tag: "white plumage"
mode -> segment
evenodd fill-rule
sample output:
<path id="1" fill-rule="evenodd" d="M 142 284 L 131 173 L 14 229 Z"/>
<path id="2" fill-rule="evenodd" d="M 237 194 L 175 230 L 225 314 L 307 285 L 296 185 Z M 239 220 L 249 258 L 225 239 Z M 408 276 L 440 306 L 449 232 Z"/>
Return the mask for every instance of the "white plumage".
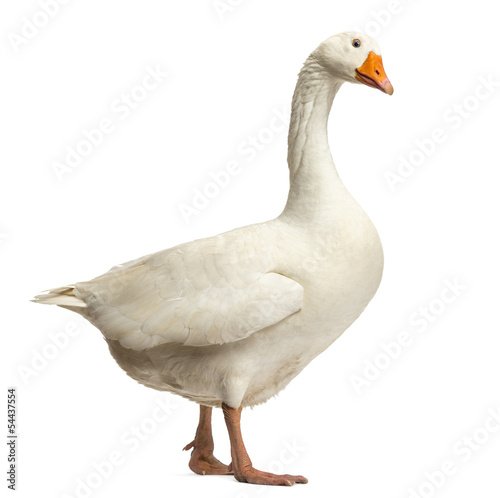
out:
<path id="1" fill-rule="evenodd" d="M 116 361 L 130 376 L 147 386 L 175 393 L 207 406 L 219 406 L 223 403 L 234 408 L 262 403 L 280 391 L 316 356 L 327 348 L 359 315 L 373 296 L 380 282 L 383 264 L 381 244 L 371 221 L 347 191 L 338 176 L 328 147 L 327 120 L 333 98 L 343 82 L 363 82 L 375 87 L 359 69 L 371 54 L 380 54 L 378 44 L 361 33 L 344 33 L 327 39 L 308 58 L 300 74 L 293 100 L 289 139 L 290 194 L 285 209 L 279 217 L 269 222 L 240 228 L 214 237 L 194 241 L 117 266 L 93 280 L 51 290 L 35 298 L 37 302 L 55 304 L 81 314 L 101 330 Z M 377 86 L 391 94 L 392 87 L 383 82 Z M 355 47 L 352 39 L 360 39 L 361 47 Z"/>

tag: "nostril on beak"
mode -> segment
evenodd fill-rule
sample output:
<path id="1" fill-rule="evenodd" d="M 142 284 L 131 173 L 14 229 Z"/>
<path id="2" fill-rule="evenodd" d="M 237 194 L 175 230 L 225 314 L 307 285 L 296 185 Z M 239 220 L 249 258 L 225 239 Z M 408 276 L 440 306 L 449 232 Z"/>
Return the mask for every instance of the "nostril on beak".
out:
<path id="1" fill-rule="evenodd" d="M 380 73 L 378 69 L 375 69 L 375 73 L 379 76 L 380 76 Z"/>

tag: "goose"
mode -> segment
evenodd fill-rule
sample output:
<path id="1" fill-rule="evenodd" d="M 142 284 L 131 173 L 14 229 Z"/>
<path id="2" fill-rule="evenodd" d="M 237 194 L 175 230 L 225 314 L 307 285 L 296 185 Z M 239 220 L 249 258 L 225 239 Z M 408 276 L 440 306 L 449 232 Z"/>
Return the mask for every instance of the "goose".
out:
<path id="1" fill-rule="evenodd" d="M 240 424 L 242 409 L 264 403 L 282 390 L 317 356 L 331 345 L 359 316 L 376 292 L 382 276 L 383 254 L 381 243 L 374 225 L 343 184 L 337 172 L 328 145 L 327 122 L 334 97 L 344 82 L 367 85 L 392 96 L 393 88 L 384 70 L 379 44 L 363 33 L 349 31 L 335 35 L 322 42 L 308 57 L 299 74 L 293 97 L 288 139 L 289 195 L 283 211 L 278 217 L 267 222 L 242 227 L 216 236 L 188 242 L 114 267 L 106 273 L 91 280 L 48 290 L 35 297 L 34 302 L 57 305 L 80 314 L 101 331 L 116 362 L 131 377 L 147 387 L 176 394 L 200 404 L 199 422 L 194 439 L 184 449 L 192 449 L 189 466 L 193 472 L 204 475 L 233 475 L 237 481 L 265 485 L 289 485 L 308 482 L 302 475 L 276 475 L 255 469 L 244 446 Z M 227 466 L 215 457 L 211 424 L 213 407 L 222 408 L 230 440 L 231 463 Z"/>

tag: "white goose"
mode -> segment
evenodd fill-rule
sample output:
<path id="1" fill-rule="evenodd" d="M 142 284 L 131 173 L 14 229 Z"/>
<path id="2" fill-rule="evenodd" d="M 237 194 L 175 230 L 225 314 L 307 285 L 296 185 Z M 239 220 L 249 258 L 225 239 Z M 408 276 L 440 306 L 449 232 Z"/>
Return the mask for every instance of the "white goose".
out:
<path id="1" fill-rule="evenodd" d="M 330 153 L 327 136 L 327 121 L 334 96 L 344 82 L 361 82 L 392 95 L 394 89 L 385 74 L 378 44 L 362 33 L 346 32 L 327 39 L 308 57 L 300 73 L 293 98 L 288 144 L 289 148 L 290 191 L 286 207 L 279 217 L 268 222 L 244 227 L 210 238 L 192 241 L 118 266 L 93 280 L 51 290 L 34 298 L 36 302 L 59 305 L 82 315 L 103 332 L 114 358 L 127 374 L 148 387 L 177 394 L 200 404 L 200 421 L 195 438 L 185 449 L 193 448 L 189 468 L 200 474 L 233 474 L 238 481 L 261 484 L 284 485 L 308 482 L 303 476 L 275 475 L 254 469 L 241 439 L 240 418 L 242 407 L 263 403 L 283 389 L 309 362 L 333 343 L 361 313 L 376 292 L 382 275 L 383 255 L 380 240 L 371 221 L 345 188 L 338 175 Z M 211 408 L 222 406 L 230 438 L 232 463 L 227 467 L 214 457 L 211 424 Z"/>

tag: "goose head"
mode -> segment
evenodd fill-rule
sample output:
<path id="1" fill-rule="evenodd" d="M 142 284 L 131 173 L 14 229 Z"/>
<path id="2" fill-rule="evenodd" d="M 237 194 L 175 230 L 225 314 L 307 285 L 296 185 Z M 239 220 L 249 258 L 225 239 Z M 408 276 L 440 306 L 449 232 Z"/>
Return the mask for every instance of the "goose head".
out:
<path id="1" fill-rule="evenodd" d="M 313 53 L 319 64 L 334 78 L 343 82 L 360 83 L 376 88 L 389 95 L 393 95 L 393 87 L 386 75 L 383 65 L 380 48 L 376 41 L 363 33 L 355 32 L 345 32 L 333 36 L 325 40 Z"/>

